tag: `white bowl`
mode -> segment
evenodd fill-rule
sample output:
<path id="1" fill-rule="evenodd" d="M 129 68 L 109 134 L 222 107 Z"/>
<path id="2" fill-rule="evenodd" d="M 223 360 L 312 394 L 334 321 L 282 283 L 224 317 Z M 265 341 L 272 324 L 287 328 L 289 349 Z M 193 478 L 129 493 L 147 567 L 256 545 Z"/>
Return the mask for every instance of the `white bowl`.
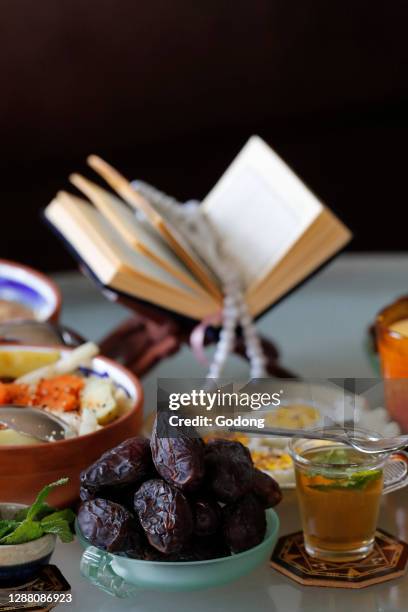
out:
<path id="1" fill-rule="evenodd" d="M 35 320 L 40 321 L 57 321 L 61 310 L 61 295 L 59 290 L 55 283 L 46 276 L 35 269 L 25 266 L 16 262 L 0 259 L 0 299 L 14 301 L 21 303 L 31 309 L 34 313 Z"/>

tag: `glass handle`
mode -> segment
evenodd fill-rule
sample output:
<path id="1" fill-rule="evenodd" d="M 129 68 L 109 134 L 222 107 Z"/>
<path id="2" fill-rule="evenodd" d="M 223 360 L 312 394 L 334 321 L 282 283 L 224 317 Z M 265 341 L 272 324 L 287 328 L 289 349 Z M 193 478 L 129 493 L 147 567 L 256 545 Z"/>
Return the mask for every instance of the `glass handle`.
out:
<path id="1" fill-rule="evenodd" d="M 93 584 L 102 590 L 115 597 L 124 598 L 132 597 L 139 589 L 125 582 L 125 580 L 116 574 L 112 567 L 113 556 L 92 546 L 86 549 L 81 558 L 80 567 L 81 574 Z"/>
<path id="2" fill-rule="evenodd" d="M 393 491 L 400 489 L 408 484 L 408 454 L 404 451 L 399 451 L 392 454 L 387 460 L 384 469 L 384 483 L 383 494 L 387 494 Z"/>

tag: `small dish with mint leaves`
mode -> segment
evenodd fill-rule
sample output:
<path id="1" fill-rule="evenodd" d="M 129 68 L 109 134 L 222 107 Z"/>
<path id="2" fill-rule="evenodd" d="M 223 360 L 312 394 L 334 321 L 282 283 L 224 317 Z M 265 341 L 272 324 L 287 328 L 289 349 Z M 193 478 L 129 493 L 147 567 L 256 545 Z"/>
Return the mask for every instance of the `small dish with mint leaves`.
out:
<path id="1" fill-rule="evenodd" d="M 63 486 L 68 483 L 68 478 L 62 478 L 57 481 L 46 485 L 38 494 L 33 504 L 29 506 L 13 503 L 0 503 L 0 586 L 11 586 L 23 583 L 35 574 L 39 567 L 48 563 L 54 550 L 57 537 L 65 543 L 73 541 L 73 525 L 76 516 L 71 509 L 57 509 L 49 505 L 46 500 L 49 494 L 57 487 Z"/>

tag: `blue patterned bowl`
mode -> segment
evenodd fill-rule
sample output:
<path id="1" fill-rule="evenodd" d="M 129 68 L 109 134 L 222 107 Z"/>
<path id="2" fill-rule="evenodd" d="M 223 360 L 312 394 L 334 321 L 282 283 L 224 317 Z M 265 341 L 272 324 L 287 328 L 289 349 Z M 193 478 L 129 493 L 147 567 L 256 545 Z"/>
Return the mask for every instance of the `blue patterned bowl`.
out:
<path id="1" fill-rule="evenodd" d="M 61 296 L 58 288 L 51 280 L 41 273 L 33 269 L 15 262 L 0 259 L 0 300 L 8 300 L 17 302 L 31 309 L 34 313 L 35 319 L 39 321 L 57 321 L 60 313 L 61 305 Z"/>
<path id="2" fill-rule="evenodd" d="M 40 566 L 48 563 L 55 548 L 56 536 L 52 534 L 47 534 L 39 538 L 28 543 L 13 545 L 0 545 L 0 587 L 8 587 L 23 583 L 30 579 L 37 571 Z M 27 506 L 21 504 L 7 503 L 0 503 L 0 515 L 1 519 L 12 519 L 15 515 L 17 511 Z"/>

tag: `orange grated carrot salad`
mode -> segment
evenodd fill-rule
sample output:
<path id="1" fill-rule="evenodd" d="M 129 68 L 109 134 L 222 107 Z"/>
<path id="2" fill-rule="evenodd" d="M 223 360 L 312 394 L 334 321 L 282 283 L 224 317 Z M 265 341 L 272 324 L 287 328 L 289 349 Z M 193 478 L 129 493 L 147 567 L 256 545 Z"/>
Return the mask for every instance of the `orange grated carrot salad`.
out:
<path id="1" fill-rule="evenodd" d="M 74 411 L 80 409 L 80 394 L 84 385 L 84 381 L 81 377 L 73 375 L 62 375 L 48 379 L 43 379 L 37 383 L 34 387 L 24 384 L 12 383 L 0 383 L 0 404 L 10 404 L 26 406 L 39 406 L 66 411 Z"/>

